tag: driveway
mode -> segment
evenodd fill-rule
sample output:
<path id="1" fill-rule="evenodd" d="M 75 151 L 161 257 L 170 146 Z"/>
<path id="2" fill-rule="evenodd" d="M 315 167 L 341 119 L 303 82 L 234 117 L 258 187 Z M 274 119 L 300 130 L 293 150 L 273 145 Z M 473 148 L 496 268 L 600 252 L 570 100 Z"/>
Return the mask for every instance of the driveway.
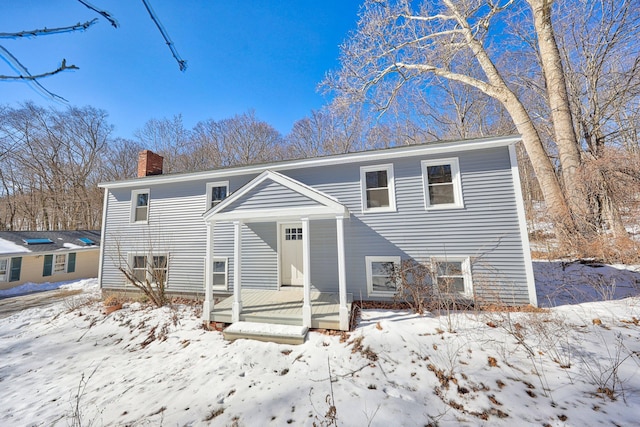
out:
<path id="1" fill-rule="evenodd" d="M 25 295 L 8 297 L 0 299 L 0 320 L 9 316 L 15 313 L 28 308 L 41 307 L 45 307 L 71 296 L 81 294 L 83 290 L 70 290 L 58 289 L 56 290 L 44 291 Z"/>

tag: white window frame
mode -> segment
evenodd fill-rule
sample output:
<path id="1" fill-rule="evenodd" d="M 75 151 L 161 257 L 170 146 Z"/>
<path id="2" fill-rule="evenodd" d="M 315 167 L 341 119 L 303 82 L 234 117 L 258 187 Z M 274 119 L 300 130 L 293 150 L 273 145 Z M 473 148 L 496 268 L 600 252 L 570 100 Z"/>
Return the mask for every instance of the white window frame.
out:
<path id="1" fill-rule="evenodd" d="M 437 275 L 439 263 L 460 262 L 461 266 L 464 285 L 464 293 L 448 294 L 451 295 L 458 295 L 467 298 L 473 298 L 473 284 L 471 268 L 470 257 L 466 256 L 437 256 L 435 257 L 431 257 L 431 262 L 432 270 L 435 274 L 436 286 L 436 291 L 438 290 L 437 283 L 437 279 L 439 276 Z"/>
<path id="2" fill-rule="evenodd" d="M 366 256 L 365 259 L 366 266 L 366 270 L 367 290 L 368 296 L 377 297 L 387 297 L 394 296 L 397 292 L 397 282 L 396 285 L 396 290 L 392 292 L 376 291 L 373 290 L 373 272 L 372 263 L 377 262 L 390 262 L 394 263 L 395 268 L 401 268 L 401 256 Z"/>
<path id="3" fill-rule="evenodd" d="M 393 164 L 378 164 L 380 165 L 360 166 L 360 173 L 361 197 L 362 213 L 385 212 L 396 212 L 395 184 Z M 389 200 L 389 206 L 381 207 L 367 207 L 367 201 L 366 174 L 368 172 L 375 172 L 378 171 L 387 171 L 387 184 Z"/>
<path id="4" fill-rule="evenodd" d="M 228 290 L 228 282 L 229 276 L 228 272 L 229 270 L 229 266 L 228 257 L 213 257 L 212 262 L 211 269 L 212 279 L 212 289 L 215 290 L 224 290 L 224 291 Z M 214 283 L 213 278 L 217 274 L 224 274 L 224 285 L 222 286 L 213 284 Z M 214 271 L 214 264 L 213 263 L 217 262 L 225 262 L 225 270 L 223 273 Z"/>
<path id="5" fill-rule="evenodd" d="M 421 165 L 423 181 L 423 190 L 425 206 L 425 210 L 456 209 L 464 208 L 464 205 L 462 193 L 460 171 L 458 158 L 440 158 L 442 159 L 421 160 Z M 427 168 L 431 166 L 438 166 L 441 165 L 449 165 L 451 168 L 453 189 L 454 203 L 438 204 L 432 204 L 429 195 L 429 186 Z"/>
<path id="6" fill-rule="evenodd" d="M 51 269 L 52 275 L 61 274 L 67 273 L 69 257 L 68 254 L 65 253 L 61 254 L 54 254 L 52 261 L 52 265 Z M 56 270 L 57 260 L 62 257 L 65 257 L 64 262 L 63 269 L 61 270 Z"/>
<path id="7" fill-rule="evenodd" d="M 11 262 L 11 258 L 0 258 L 0 262 L 4 262 L 6 263 L 5 268 L 5 272 L 4 274 L 0 274 L 0 282 L 8 282 L 9 280 L 11 267 L 10 266 Z"/>
<path id="8" fill-rule="evenodd" d="M 169 253 L 130 253 L 128 258 L 130 271 L 132 274 L 134 270 L 134 257 L 145 257 L 145 276 L 146 280 L 149 280 L 152 286 L 157 286 L 157 283 L 152 281 L 153 275 L 150 269 L 153 265 L 149 263 L 149 258 L 151 258 L 153 262 L 153 257 L 157 257 L 164 256 L 166 259 L 166 265 L 165 284 L 165 288 L 167 288 L 169 282 L 168 278 L 169 274 L 169 266 L 170 258 Z"/>
<path id="9" fill-rule="evenodd" d="M 131 213 L 130 222 L 133 224 L 147 224 L 149 220 L 150 210 L 150 201 L 151 203 L 150 190 L 148 189 L 138 189 L 131 191 Z M 147 204 L 146 219 L 142 220 L 136 221 L 137 199 L 138 195 L 147 193 Z"/>
<path id="10" fill-rule="evenodd" d="M 226 198 L 230 196 L 229 191 L 229 181 L 220 181 L 218 182 L 210 182 L 206 184 L 206 207 L 205 212 L 212 208 L 218 205 L 222 200 L 218 201 L 214 206 L 212 199 L 213 195 L 213 188 L 218 187 L 226 187 Z"/>

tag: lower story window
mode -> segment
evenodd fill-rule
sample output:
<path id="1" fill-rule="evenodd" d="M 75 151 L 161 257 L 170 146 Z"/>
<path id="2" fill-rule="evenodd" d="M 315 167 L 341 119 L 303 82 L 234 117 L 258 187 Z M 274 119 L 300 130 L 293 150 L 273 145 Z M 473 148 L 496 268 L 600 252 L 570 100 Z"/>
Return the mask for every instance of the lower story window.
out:
<path id="1" fill-rule="evenodd" d="M 396 274 L 400 265 L 400 257 L 388 256 L 365 256 L 366 266 L 368 296 L 393 296 L 397 290 Z"/>
<path id="2" fill-rule="evenodd" d="M 452 258 L 451 256 L 444 258 L 432 258 L 432 267 L 436 277 L 438 291 L 446 294 L 467 296 L 468 297 L 472 296 L 472 279 L 469 258 L 461 257 Z"/>
<path id="3" fill-rule="evenodd" d="M 212 286 L 216 288 L 220 288 L 227 289 L 227 279 L 228 275 L 227 264 L 227 258 L 213 258 L 212 275 Z"/>
<path id="4" fill-rule="evenodd" d="M 149 256 L 145 255 L 135 255 L 132 257 L 131 272 L 134 278 L 141 283 L 160 284 L 166 285 L 168 273 L 168 257 L 165 255 L 153 255 Z"/>
<path id="5" fill-rule="evenodd" d="M 0 259 L 0 282 L 3 282 L 8 281 L 9 275 L 8 276 L 9 268 L 9 261 L 7 258 L 4 258 Z"/>

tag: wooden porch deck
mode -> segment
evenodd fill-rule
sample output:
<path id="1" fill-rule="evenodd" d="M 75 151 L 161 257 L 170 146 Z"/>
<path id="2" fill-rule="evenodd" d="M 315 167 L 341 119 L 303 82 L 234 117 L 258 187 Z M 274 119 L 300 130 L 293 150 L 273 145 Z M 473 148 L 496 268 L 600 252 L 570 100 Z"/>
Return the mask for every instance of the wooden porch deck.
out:
<path id="1" fill-rule="evenodd" d="M 259 290 L 241 289 L 241 295 L 243 308 L 240 314 L 240 321 L 274 324 L 293 325 L 302 325 L 303 288 L 294 288 L 283 290 Z M 331 293 L 311 292 L 312 322 L 311 327 L 327 329 L 340 330 L 339 313 L 339 298 L 338 293 Z M 232 312 L 233 296 L 229 296 L 215 304 L 211 314 L 211 321 L 222 323 L 232 323 Z M 349 314 L 351 311 L 352 294 L 347 294 L 347 307 Z"/>

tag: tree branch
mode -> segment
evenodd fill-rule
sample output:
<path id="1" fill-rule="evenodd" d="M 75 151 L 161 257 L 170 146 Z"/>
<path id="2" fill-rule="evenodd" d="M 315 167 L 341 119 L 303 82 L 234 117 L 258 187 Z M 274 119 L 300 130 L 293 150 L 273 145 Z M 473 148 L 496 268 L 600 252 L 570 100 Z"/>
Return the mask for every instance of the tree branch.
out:
<path id="1" fill-rule="evenodd" d="M 160 32 L 171 52 L 174 58 L 177 62 L 179 66 L 180 71 L 185 71 L 187 67 L 187 62 L 181 58 L 176 49 L 167 32 L 164 28 L 162 24 L 149 3 L 148 0 L 142 0 L 142 1 L 150 16 L 152 20 L 155 24 Z"/>
<path id="2" fill-rule="evenodd" d="M 78 23 L 74 25 L 64 27 L 50 28 L 37 29 L 12 33 L 0 33 L 0 39 L 11 39 L 27 37 L 33 37 L 43 35 L 47 35 L 56 34 L 79 31 L 83 31 L 95 24 L 99 20 L 95 17 L 93 20 L 82 23 Z"/>
<path id="3" fill-rule="evenodd" d="M 85 0 L 78 0 L 79 2 L 91 10 L 97 13 L 102 16 L 109 21 L 114 28 L 118 28 L 119 26 L 118 22 L 108 11 L 100 9 Z"/>
<path id="4" fill-rule="evenodd" d="M 9 51 L 7 49 L 0 45 L 0 56 L 24 79 L 34 84 L 34 87 L 42 92 L 49 97 L 67 102 L 66 99 L 49 91 L 37 81 L 37 77 L 34 77 L 22 63 Z M 78 68 L 74 66 L 66 66 L 66 61 L 63 60 L 62 66 L 69 68 L 73 67 Z"/>
<path id="5" fill-rule="evenodd" d="M 79 67 L 72 65 L 66 65 L 66 59 L 63 59 L 61 65 L 56 69 L 52 71 L 40 74 L 34 75 L 29 74 L 29 75 L 8 76 L 4 75 L 0 75 L 0 80 L 28 80 L 32 81 L 38 79 L 51 76 L 57 74 L 66 70 L 78 70 Z"/>

